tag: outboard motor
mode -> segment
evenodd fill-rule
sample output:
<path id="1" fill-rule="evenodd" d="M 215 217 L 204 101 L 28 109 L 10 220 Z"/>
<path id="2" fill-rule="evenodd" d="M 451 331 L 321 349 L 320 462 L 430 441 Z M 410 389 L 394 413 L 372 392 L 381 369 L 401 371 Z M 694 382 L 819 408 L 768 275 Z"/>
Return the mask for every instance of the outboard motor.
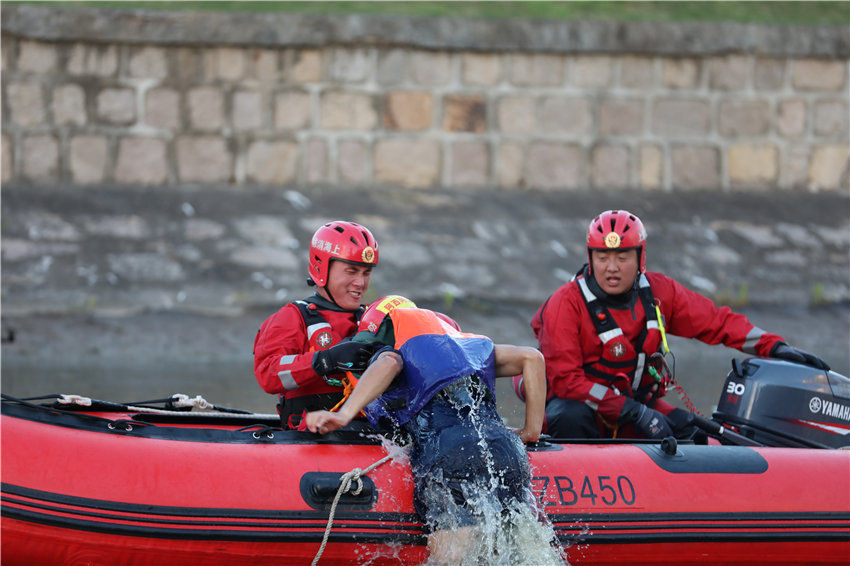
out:
<path id="1" fill-rule="evenodd" d="M 740 434 L 768 446 L 831 448 L 850 447 L 850 379 L 832 371 L 823 371 L 807 366 L 775 359 L 751 358 L 742 363 L 733 359 L 713 420 L 729 427 Z"/>

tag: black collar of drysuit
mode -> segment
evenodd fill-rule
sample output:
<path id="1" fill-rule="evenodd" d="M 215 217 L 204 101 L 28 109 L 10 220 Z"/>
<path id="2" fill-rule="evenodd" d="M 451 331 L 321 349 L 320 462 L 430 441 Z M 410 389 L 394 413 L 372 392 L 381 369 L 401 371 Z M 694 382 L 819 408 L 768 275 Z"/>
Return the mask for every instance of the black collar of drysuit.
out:
<path id="1" fill-rule="evenodd" d="M 335 303 L 326 299 L 317 293 L 305 299 L 305 302 L 311 303 L 324 310 L 328 310 L 338 312 L 342 312 L 356 314 L 362 310 L 362 306 L 357 309 L 351 310 L 344 309 Z"/>
<path id="2" fill-rule="evenodd" d="M 635 278 L 632 288 L 625 292 L 620 294 L 614 295 L 606 293 L 599 285 L 593 275 L 589 273 L 589 266 L 585 266 L 583 270 L 583 275 L 590 291 L 595 295 L 602 305 L 610 308 L 619 309 L 631 308 L 636 302 L 639 296 L 637 291 L 639 276 Z"/>

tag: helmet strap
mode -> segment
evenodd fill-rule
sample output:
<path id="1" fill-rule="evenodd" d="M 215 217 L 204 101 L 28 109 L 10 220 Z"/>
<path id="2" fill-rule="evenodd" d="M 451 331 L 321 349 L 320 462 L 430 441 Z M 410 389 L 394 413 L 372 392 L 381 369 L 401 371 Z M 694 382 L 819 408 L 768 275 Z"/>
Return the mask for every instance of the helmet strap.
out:
<path id="1" fill-rule="evenodd" d="M 327 296 L 327 297 L 334 305 L 339 306 L 337 302 L 333 296 L 330 290 L 328 285 L 326 285 L 322 287 L 319 288 L 324 291 Z"/>

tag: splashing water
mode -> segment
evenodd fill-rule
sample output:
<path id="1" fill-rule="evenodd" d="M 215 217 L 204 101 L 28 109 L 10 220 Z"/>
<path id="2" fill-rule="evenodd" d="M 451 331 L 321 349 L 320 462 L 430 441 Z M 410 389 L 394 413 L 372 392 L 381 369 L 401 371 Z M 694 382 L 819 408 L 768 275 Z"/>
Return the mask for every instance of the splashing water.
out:
<path id="1" fill-rule="evenodd" d="M 555 534 L 551 526 L 540 522 L 537 514 L 531 506 L 521 504 L 507 509 L 501 507 L 497 509 L 484 503 L 483 499 L 472 504 L 478 509 L 482 510 L 481 520 L 474 528 L 464 545 L 462 554 L 456 563 L 460 566 L 557 566 L 568 565 L 566 558 L 560 548 L 553 544 Z M 444 563 L 429 559 L 424 566 L 443 566 Z"/>
<path id="2" fill-rule="evenodd" d="M 554 529 L 531 491 L 530 476 L 521 498 L 506 498 L 512 502 L 506 505 L 496 494 L 516 493 L 516 472 L 504 467 L 505 438 L 509 439 L 509 451 L 515 451 L 518 458 L 526 459 L 524 447 L 518 436 L 505 430 L 501 421 L 495 413 L 495 404 L 489 391 L 478 382 L 468 378 L 448 386 L 438 395 L 474 429 L 477 440 L 473 446 L 462 446 L 458 450 L 462 457 L 484 461 L 488 473 L 483 477 L 476 476 L 475 480 L 460 483 L 463 494 L 459 501 L 456 496 L 459 485 L 456 478 L 445 478 L 439 466 L 431 471 L 423 495 L 431 516 L 423 519 L 453 533 L 460 529 L 468 535 L 452 540 L 452 544 L 461 544 L 463 549 L 452 557 L 452 566 L 568 566 L 565 552 L 558 545 Z M 379 551 L 360 548 L 355 552 L 363 565 L 394 558 L 404 563 L 401 553 L 403 546 L 383 545 Z M 410 464 L 411 444 L 403 446 L 383 435 L 367 435 L 378 440 L 394 464 Z M 445 564 L 431 557 L 422 566 L 441 566 Z M 432 429 L 430 441 L 438 442 L 439 432 Z M 500 452 L 501 457 L 494 457 L 494 452 Z"/>
<path id="3" fill-rule="evenodd" d="M 474 523 L 466 538 L 461 538 L 462 550 L 453 556 L 460 566 L 558 566 L 568 564 L 564 553 L 557 545 L 555 532 L 531 491 L 530 474 L 521 500 L 514 499 L 512 504 L 503 503 L 507 498 L 495 494 L 515 493 L 516 472 L 497 465 L 497 460 L 504 463 L 504 455 L 495 458 L 494 453 L 505 451 L 504 445 L 491 441 L 505 438 L 504 431 L 493 428 L 503 426 L 495 411 L 495 404 L 489 391 L 478 382 L 467 378 L 445 388 L 441 394 L 473 427 L 478 438 L 475 455 L 485 462 L 488 473 L 486 477 L 462 483 L 463 501 L 456 501 L 451 491 L 452 479 L 443 478 L 438 469 L 431 480 L 427 492 L 429 509 L 439 509 L 440 516 L 436 518 L 436 523 L 453 531 L 464 524 L 463 518 L 473 512 Z M 517 435 L 509 432 L 510 449 L 522 458 L 526 458 L 524 447 Z M 430 558 L 426 565 L 437 566 L 437 562 Z"/>
<path id="4" fill-rule="evenodd" d="M 379 440 L 383 449 L 389 455 L 393 462 L 401 464 L 409 464 L 410 444 L 400 445 L 392 439 L 380 434 L 376 435 L 365 435 L 369 438 L 373 438 Z"/>

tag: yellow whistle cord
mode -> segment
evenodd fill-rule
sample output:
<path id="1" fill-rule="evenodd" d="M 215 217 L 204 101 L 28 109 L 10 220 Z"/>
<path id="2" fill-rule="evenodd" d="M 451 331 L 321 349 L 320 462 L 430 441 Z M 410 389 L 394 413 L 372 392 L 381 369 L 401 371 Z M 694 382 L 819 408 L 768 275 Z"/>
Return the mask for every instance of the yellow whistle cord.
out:
<path id="1" fill-rule="evenodd" d="M 664 348 L 664 355 L 671 353 L 667 342 L 665 329 L 662 316 L 659 308 L 657 304 L 655 304 L 655 309 L 657 317 L 658 324 L 662 339 L 662 343 Z"/>

